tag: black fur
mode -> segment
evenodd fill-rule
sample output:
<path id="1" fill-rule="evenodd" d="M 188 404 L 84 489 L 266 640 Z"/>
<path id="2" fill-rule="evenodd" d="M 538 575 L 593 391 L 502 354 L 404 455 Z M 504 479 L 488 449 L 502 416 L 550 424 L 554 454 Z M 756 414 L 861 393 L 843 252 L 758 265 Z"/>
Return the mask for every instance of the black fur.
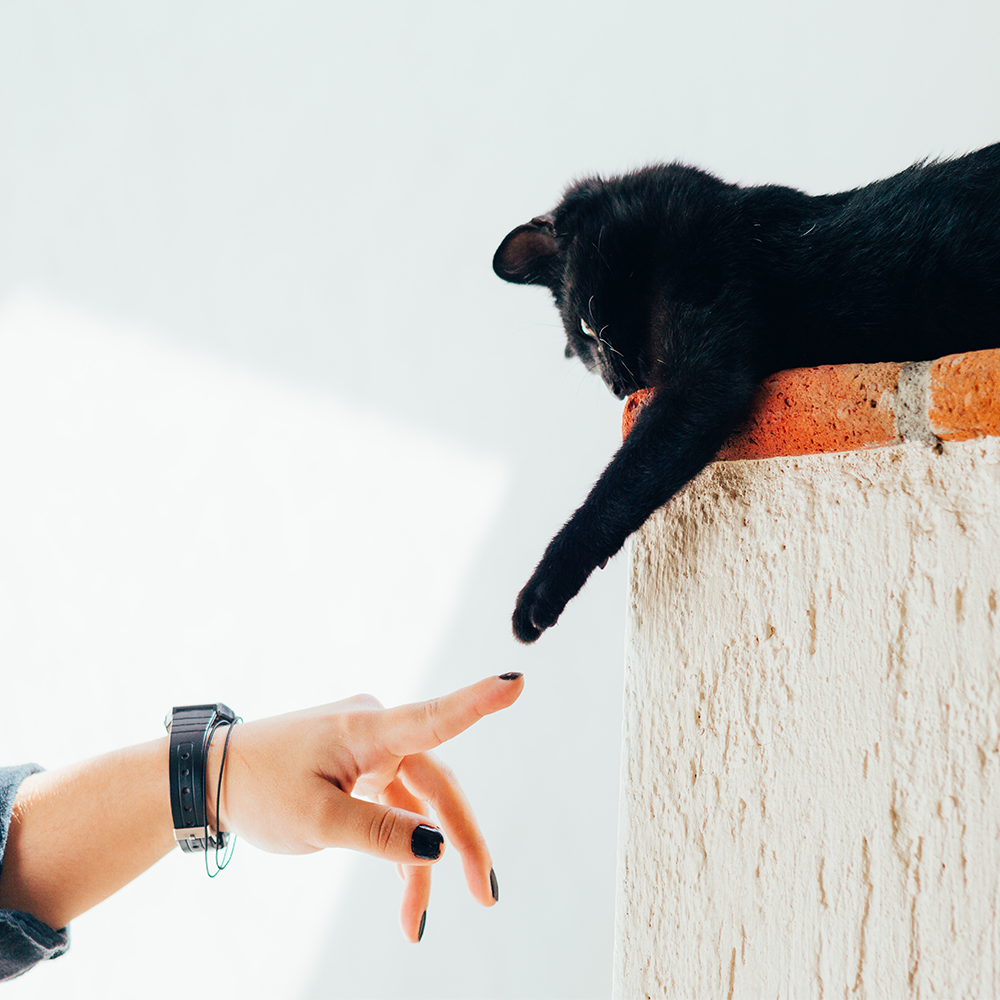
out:
<path id="1" fill-rule="evenodd" d="M 572 186 L 554 212 L 512 230 L 495 253 L 494 271 L 505 280 L 549 286 L 567 329 L 567 351 L 598 372 L 620 399 L 641 387 L 656 387 L 658 391 L 585 501 L 555 537 L 517 600 L 512 624 L 517 638 L 530 643 L 554 622 L 594 569 L 605 564 L 631 533 L 708 463 L 744 415 L 759 384 L 767 375 L 785 368 L 854 362 L 925 360 L 952 353 L 1000 346 L 1000 147 L 999 143 L 953 161 L 918 164 L 893 177 L 846 193 L 814 197 L 778 185 L 742 188 L 680 164 L 653 166 L 613 179 L 590 178 Z"/>

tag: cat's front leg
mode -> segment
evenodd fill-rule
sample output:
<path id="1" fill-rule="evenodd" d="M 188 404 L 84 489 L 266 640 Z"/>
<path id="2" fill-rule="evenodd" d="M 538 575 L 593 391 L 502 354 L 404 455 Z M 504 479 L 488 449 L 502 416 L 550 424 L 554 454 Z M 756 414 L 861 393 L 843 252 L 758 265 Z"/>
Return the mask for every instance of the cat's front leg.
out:
<path id="1" fill-rule="evenodd" d="M 584 526 L 588 518 L 581 515 L 582 507 L 550 543 L 542 559 L 529 580 L 518 595 L 512 620 L 514 636 L 523 643 L 530 643 L 536 640 L 544 630 L 555 624 L 566 605 L 579 591 L 595 568 L 604 565 L 613 553 L 604 554 L 604 548 L 595 547 Z"/>
<path id="2" fill-rule="evenodd" d="M 744 416 L 758 384 L 748 365 L 738 364 L 731 363 L 675 379 L 670 386 L 661 387 L 639 415 L 634 428 L 579 509 L 551 541 L 535 571 L 518 596 L 512 620 L 514 636 L 522 642 L 531 643 L 556 622 L 568 602 L 579 592 L 592 571 L 618 552 L 630 534 L 712 460 L 728 435 Z"/>

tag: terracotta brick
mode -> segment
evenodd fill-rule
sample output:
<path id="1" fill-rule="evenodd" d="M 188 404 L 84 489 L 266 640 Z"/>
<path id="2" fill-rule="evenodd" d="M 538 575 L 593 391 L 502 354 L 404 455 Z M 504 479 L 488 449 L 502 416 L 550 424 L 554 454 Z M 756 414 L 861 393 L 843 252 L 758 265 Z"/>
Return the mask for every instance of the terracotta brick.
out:
<path id="1" fill-rule="evenodd" d="M 754 401 L 750 415 L 723 446 L 717 460 L 750 459 L 827 452 L 848 451 L 891 444 L 899 438 L 896 421 L 895 394 L 901 363 L 884 363 L 868 365 L 825 366 L 808 369 L 793 369 L 777 373 L 766 380 Z M 627 435 L 653 390 L 642 390 L 628 399 L 623 416 L 623 433 Z"/>
<path id="2" fill-rule="evenodd" d="M 893 443 L 898 437 L 894 401 L 901 363 L 826 366 L 780 372 L 767 379 L 756 397 L 749 418 L 733 434 L 720 451 L 718 460 L 750 459 L 829 452 L 851 451 Z"/>
<path id="3" fill-rule="evenodd" d="M 928 413 L 931 431 L 943 440 L 963 440 L 983 436 L 1000 436 L 1000 350 L 987 350 L 947 356 L 933 362 L 930 371 L 930 399 Z"/>
<path id="4" fill-rule="evenodd" d="M 631 431 L 637 417 L 642 408 L 652 397 L 654 390 L 650 389 L 640 389 L 627 398 L 623 412 L 622 421 L 622 438 L 626 438 Z"/>

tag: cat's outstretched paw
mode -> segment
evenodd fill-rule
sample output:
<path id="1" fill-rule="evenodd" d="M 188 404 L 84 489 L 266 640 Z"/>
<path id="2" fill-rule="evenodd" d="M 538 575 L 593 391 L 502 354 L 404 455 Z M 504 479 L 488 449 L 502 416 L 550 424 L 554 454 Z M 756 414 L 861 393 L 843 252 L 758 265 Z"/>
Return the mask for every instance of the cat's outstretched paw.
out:
<path id="1" fill-rule="evenodd" d="M 512 626 L 515 637 L 522 643 L 529 644 L 537 640 L 544 630 L 555 624 L 565 606 L 565 602 L 560 603 L 558 607 L 546 597 L 546 588 L 544 583 L 536 582 L 533 577 L 518 595 L 512 619 Z"/>
<path id="2" fill-rule="evenodd" d="M 518 604 L 515 609 L 512 619 L 512 631 L 517 640 L 525 644 L 531 644 L 541 636 L 541 630 L 534 626 L 530 619 L 530 612 Z"/>

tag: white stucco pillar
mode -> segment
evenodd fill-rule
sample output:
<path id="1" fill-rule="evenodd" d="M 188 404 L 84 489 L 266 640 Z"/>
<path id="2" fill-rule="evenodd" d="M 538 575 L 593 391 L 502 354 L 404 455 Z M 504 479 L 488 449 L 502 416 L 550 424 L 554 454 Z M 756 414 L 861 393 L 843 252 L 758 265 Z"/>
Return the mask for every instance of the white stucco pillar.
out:
<path id="1" fill-rule="evenodd" d="M 653 517 L 631 541 L 614 991 L 618 998 L 999 997 L 1000 984 L 1000 438 L 986 437 L 931 446 L 915 442 L 846 453 L 717 462 Z"/>

